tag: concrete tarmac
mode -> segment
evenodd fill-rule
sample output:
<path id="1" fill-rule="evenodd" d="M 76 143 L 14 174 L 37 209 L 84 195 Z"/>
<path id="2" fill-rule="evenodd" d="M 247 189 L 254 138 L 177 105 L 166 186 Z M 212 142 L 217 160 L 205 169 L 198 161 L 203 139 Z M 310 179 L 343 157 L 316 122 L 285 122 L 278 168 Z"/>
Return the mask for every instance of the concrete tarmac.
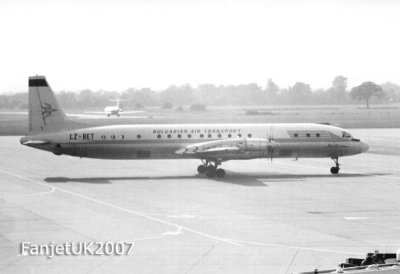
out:
<path id="1" fill-rule="evenodd" d="M 329 170 L 333 163 L 330 159 L 301 159 L 294 161 L 288 159 L 233 161 L 222 164 L 228 175 L 223 179 L 210 179 L 196 173 L 198 160 L 166 160 L 118 161 L 83 159 L 56 155 L 19 145 L 19 137 L 0 137 L 0 273 L 265 273 L 288 273 L 333 268 L 348 257 L 361 257 L 377 249 L 383 252 L 393 252 L 400 247 L 400 129 L 360 129 L 351 131 L 354 136 L 368 142 L 371 148 L 368 153 L 340 159 L 341 169 L 339 176 L 330 175 Z M 40 245 L 88 242 L 115 242 L 133 241 L 134 245 L 130 255 L 76 255 L 60 255 L 50 259 L 43 256 L 22 256 L 20 251 L 22 242 Z"/>

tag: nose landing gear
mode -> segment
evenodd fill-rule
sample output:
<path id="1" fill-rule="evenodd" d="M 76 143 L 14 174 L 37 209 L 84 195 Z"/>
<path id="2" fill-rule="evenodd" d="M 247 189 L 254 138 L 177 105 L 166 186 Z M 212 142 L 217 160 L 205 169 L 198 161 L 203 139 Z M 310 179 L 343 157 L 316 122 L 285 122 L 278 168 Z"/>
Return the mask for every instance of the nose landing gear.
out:
<path id="1" fill-rule="evenodd" d="M 332 157 L 333 162 L 334 160 L 335 166 L 333 167 L 331 167 L 330 172 L 333 174 L 338 174 L 340 169 L 339 165 L 340 166 L 338 159 L 338 157 Z"/>
<path id="2" fill-rule="evenodd" d="M 206 160 L 202 160 L 203 164 L 204 165 L 199 165 L 197 169 L 198 173 L 203 174 L 205 173 L 208 178 L 212 178 L 216 176 L 220 178 L 224 177 L 225 175 L 225 171 L 222 169 L 217 167 L 222 163 L 215 161 L 213 165 L 211 162 L 211 161 Z"/>

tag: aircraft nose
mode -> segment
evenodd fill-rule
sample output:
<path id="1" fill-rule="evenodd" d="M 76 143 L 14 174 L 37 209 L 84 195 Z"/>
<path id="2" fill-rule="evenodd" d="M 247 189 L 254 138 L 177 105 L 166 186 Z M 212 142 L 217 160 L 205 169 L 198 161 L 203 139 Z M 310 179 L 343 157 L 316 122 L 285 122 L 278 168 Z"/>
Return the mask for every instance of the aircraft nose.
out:
<path id="1" fill-rule="evenodd" d="M 367 143 L 363 142 L 361 142 L 361 152 L 365 152 L 369 150 L 369 145 Z"/>

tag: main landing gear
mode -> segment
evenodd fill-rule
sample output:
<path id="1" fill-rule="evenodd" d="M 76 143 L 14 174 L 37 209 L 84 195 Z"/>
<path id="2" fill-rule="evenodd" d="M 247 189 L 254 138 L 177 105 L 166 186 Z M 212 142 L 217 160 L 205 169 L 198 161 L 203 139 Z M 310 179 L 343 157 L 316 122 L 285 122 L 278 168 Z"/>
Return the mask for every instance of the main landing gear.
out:
<path id="1" fill-rule="evenodd" d="M 335 163 L 335 166 L 333 167 L 331 167 L 330 172 L 333 174 L 338 174 L 340 169 L 339 165 L 340 166 L 338 159 L 338 157 L 332 157 L 332 159 Z"/>
<path id="2" fill-rule="evenodd" d="M 225 175 L 225 171 L 217 166 L 221 164 L 222 163 L 218 162 L 214 162 L 214 164 L 207 160 L 202 160 L 203 164 L 198 166 L 197 171 L 201 174 L 206 174 L 208 178 L 212 178 L 216 176 L 220 178 L 224 177 Z"/>

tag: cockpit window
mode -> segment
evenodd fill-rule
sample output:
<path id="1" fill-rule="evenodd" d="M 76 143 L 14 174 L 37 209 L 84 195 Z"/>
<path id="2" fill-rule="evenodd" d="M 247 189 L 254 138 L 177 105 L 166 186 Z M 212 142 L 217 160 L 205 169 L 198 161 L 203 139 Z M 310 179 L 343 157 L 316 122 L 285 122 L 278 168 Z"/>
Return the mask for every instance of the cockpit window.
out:
<path id="1" fill-rule="evenodd" d="M 352 137 L 350 133 L 346 132 L 343 131 L 342 134 L 342 138 L 349 139 L 353 138 Z"/>

